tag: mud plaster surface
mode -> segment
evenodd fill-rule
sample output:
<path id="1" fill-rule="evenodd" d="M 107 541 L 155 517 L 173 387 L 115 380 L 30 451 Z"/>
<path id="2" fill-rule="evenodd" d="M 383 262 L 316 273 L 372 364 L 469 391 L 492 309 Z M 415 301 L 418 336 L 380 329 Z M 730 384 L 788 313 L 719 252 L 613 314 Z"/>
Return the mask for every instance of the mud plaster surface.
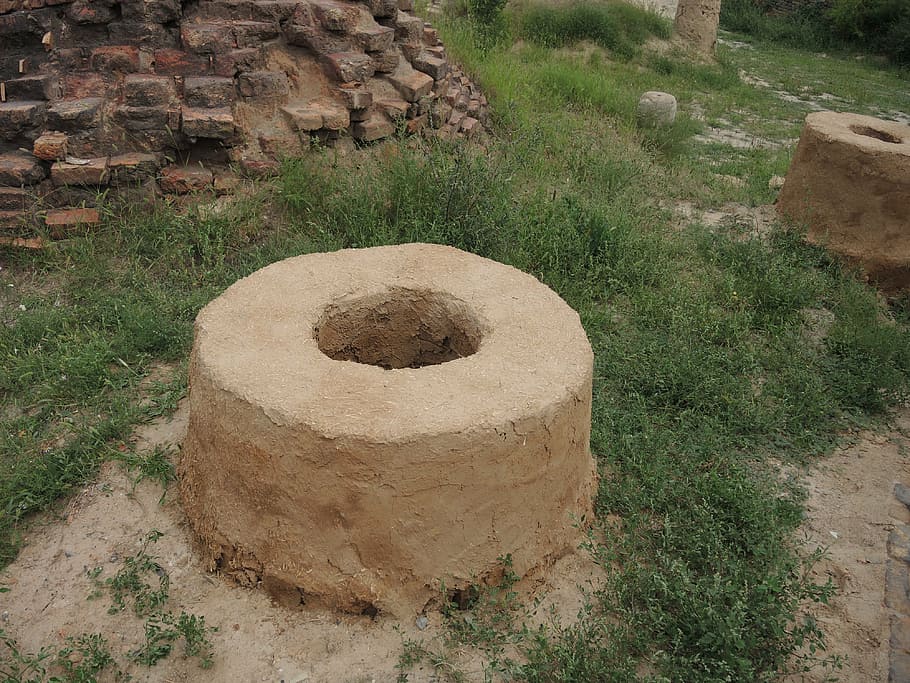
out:
<path id="1" fill-rule="evenodd" d="M 108 615 L 109 599 L 86 600 L 93 588 L 84 570 L 103 566 L 102 578 L 114 575 L 124 558 L 135 553 L 149 530 L 156 529 L 165 534 L 150 549 L 172 579 L 168 607 L 201 615 L 220 630 L 214 635 L 214 667 L 205 671 L 181 656 L 180 645 L 173 655 L 150 669 L 134 666 L 125 669 L 135 680 L 159 683 L 268 681 L 353 683 L 394 681 L 403 637 L 431 640 L 441 633 L 442 616 L 437 612 L 427 613 L 429 627 L 419 632 L 413 621 L 401 622 L 388 618 L 351 617 L 324 611 L 286 609 L 276 606 L 260 591 L 235 587 L 204 570 L 191 545 L 190 533 L 173 487 L 160 505 L 161 489 L 155 483 L 141 482 L 131 496 L 132 483 L 118 465 L 106 465 L 97 482 L 85 489 L 69 503 L 63 519 L 35 524 L 22 552 L 0 580 L 12 590 L 0 596 L 0 612 L 7 613 L 1 626 L 17 638 L 23 649 L 33 652 L 46 645 L 61 646 L 66 636 L 97 632 L 105 634 L 118 661 L 125 664 L 127 652 L 142 642 L 141 622 L 130 614 Z M 546 622 L 551 608 L 567 623 L 571 623 L 584 601 L 584 593 L 602 574 L 584 553 L 572 553 L 562 558 L 544 575 L 530 575 L 518 585 L 523 595 L 542 599 L 534 618 Z M 181 443 L 186 433 L 187 411 L 185 401 L 172 419 L 140 429 L 139 447 Z M 482 663 L 467 652 L 456 659 L 471 681 L 483 681 Z M 415 669 L 408 681 L 433 681 L 431 669 Z"/>

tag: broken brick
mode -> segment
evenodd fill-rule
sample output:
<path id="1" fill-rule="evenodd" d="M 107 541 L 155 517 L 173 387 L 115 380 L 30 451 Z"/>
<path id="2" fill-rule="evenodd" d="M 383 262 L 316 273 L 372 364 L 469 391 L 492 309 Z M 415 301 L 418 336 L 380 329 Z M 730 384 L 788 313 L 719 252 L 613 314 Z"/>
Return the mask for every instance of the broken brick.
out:
<path id="1" fill-rule="evenodd" d="M 213 183 L 213 172 L 200 166 L 189 166 L 185 167 L 169 166 L 160 173 L 159 186 L 163 192 L 171 194 L 184 194 L 206 190 L 211 188 Z"/>

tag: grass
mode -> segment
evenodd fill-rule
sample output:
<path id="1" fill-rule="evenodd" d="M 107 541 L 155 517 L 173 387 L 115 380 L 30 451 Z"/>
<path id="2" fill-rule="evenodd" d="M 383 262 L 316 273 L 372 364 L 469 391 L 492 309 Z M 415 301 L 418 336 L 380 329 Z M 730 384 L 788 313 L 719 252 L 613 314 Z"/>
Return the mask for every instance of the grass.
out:
<path id="1" fill-rule="evenodd" d="M 603 473 L 589 549 L 609 575 L 574 623 L 527 630 L 513 614 L 508 585 L 494 597 L 505 617 L 482 600 L 470 622 L 450 611 L 451 642 L 409 644 L 405 663 L 430 658 L 440 674 L 458 680 L 452 647 L 487 647 L 490 676 L 534 681 L 767 680 L 801 662 L 793 654 L 824 646 L 815 623 L 795 615 L 801 604 L 829 599 L 832 587 L 813 583 L 807 569 L 817 559 L 794 539 L 803 514 L 802 490 L 773 471 L 773 460 L 805 463 L 831 450 L 846 430 L 880 423 L 909 392 L 910 336 L 906 302 L 886 302 L 828 254 L 780 228 L 759 239 L 735 224 L 709 227 L 692 220 L 681 226 L 670 209 L 673 202 L 762 204 L 773 200 L 767 181 L 789 164 L 788 147 L 737 150 L 691 139 L 711 125 L 728 125 L 781 142 L 797 133 L 806 105 L 782 100 L 773 86 L 806 83 L 851 103 L 864 86 L 870 94 L 862 106 L 906 107 L 906 86 L 894 72 L 778 48 L 722 48 L 717 65 L 693 64 L 645 39 L 666 34 L 666 24 L 620 4 L 555 9 L 521 5 L 506 16 L 508 30 L 494 39 L 462 17 L 440 24 L 447 47 L 481 83 L 494 105 L 496 135 L 485 148 L 438 142 L 401 141 L 340 160 L 327 149 L 286 161 L 278 180 L 222 211 L 212 211 L 203 200 L 180 212 L 166 206 L 112 209 L 101 230 L 40 253 L 9 252 L 2 272 L 0 483 L 0 556 L 12 560 L 32 512 L 53 509 L 60 497 L 90 478 L 102 460 L 118 458 L 165 483 L 174 475 L 163 453 L 134 453 L 127 438 L 133 425 L 171 410 L 185 389 L 185 364 L 195 313 L 234 280 L 280 258 L 313 251 L 416 241 L 447 243 L 515 266 L 544 280 L 579 311 L 596 354 L 592 445 Z M 637 95 L 651 88 L 675 93 L 685 114 L 669 131 L 641 131 L 634 124 Z M 149 624 L 147 653 L 169 648 L 182 625 L 174 618 Z M 773 85 L 755 88 L 738 78 L 740 69 Z"/>

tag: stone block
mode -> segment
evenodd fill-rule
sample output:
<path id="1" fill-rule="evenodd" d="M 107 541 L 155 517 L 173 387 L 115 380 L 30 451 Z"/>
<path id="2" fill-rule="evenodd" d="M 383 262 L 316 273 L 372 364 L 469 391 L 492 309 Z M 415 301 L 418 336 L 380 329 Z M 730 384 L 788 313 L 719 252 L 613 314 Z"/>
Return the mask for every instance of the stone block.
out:
<path id="1" fill-rule="evenodd" d="M 185 49 L 198 54 L 217 54 L 225 52 L 236 47 L 233 31 L 229 24 L 211 23 L 200 23 L 184 22 L 181 26 L 181 40 Z"/>
<path id="2" fill-rule="evenodd" d="M 389 118 L 383 114 L 375 111 L 366 121 L 355 123 L 352 128 L 352 137 L 363 142 L 369 142 L 388 137 L 394 134 L 395 130 L 395 126 Z"/>
<path id="3" fill-rule="evenodd" d="M 434 81 L 432 77 L 420 71 L 399 68 L 397 71 L 386 77 L 399 92 L 406 101 L 411 102 L 415 102 L 432 91 Z"/>
<path id="4" fill-rule="evenodd" d="M 375 65 L 371 57 L 365 54 L 357 52 L 331 53 L 326 58 L 330 73 L 340 82 L 364 82 L 373 76 L 375 72 Z"/>
<path id="5" fill-rule="evenodd" d="M 377 107 L 387 115 L 393 119 L 405 118 L 408 110 L 408 103 L 403 100 L 395 99 L 385 99 L 377 101 Z"/>
<path id="6" fill-rule="evenodd" d="M 130 74 L 125 77 L 122 84 L 124 103 L 132 107 L 154 107 L 168 104 L 175 94 L 173 78 L 168 76 L 159 76 L 144 74 Z"/>
<path id="7" fill-rule="evenodd" d="M 655 91 L 644 92 L 638 103 L 636 114 L 638 123 L 645 127 L 662 127 L 671 125 L 675 120 L 677 112 L 677 102 L 674 96 L 667 93 Z"/>
<path id="8" fill-rule="evenodd" d="M 318 130 L 323 127 L 323 120 L 322 113 L 319 109 L 307 106 L 298 106 L 291 105 L 282 107 L 282 111 L 296 130 L 307 132 Z"/>
<path id="9" fill-rule="evenodd" d="M 236 100 L 236 92 L 233 78 L 222 77 L 187 77 L 184 81 L 184 102 L 191 107 L 213 108 L 228 107 Z"/>
<path id="10" fill-rule="evenodd" d="M 466 115 L 461 122 L 459 130 L 468 138 L 472 137 L 483 129 L 477 119 Z"/>
<path id="11" fill-rule="evenodd" d="M 431 46 L 435 46 L 439 45 L 439 40 L 438 31 L 434 28 L 427 26 L 425 26 L 423 30 L 423 41 L 426 45 Z"/>
<path id="12" fill-rule="evenodd" d="M 159 178 L 159 187 L 163 192 L 171 194 L 186 194 L 211 189 L 213 184 L 213 172 L 200 166 L 169 166 L 162 171 Z"/>
<path id="13" fill-rule="evenodd" d="M 82 99 L 64 100 L 55 102 L 48 111 L 47 119 L 48 127 L 52 129 L 68 132 L 79 132 L 84 129 L 96 126 L 100 117 L 101 106 L 103 102 L 102 98 L 80 98 Z"/>
<path id="14" fill-rule="evenodd" d="M 139 53 L 138 47 L 131 45 L 114 45 L 98 47 L 92 50 L 90 62 L 94 70 L 101 73 L 114 72 L 130 73 L 138 71 L 140 66 Z"/>
<path id="15" fill-rule="evenodd" d="M 401 8 L 399 0 L 366 0 L 371 14 L 375 17 L 379 18 L 394 17 Z"/>
<path id="16" fill-rule="evenodd" d="M 54 163 L 51 167 L 51 179 L 55 187 L 70 185 L 106 185 L 108 181 L 108 157 L 87 160 L 83 163 L 77 164 L 60 161 Z"/>
<path id="17" fill-rule="evenodd" d="M 253 71 L 239 74 L 237 78 L 237 87 L 241 96 L 246 98 L 267 99 L 286 97 L 289 91 L 289 81 L 286 73 L 282 71 Z"/>
<path id="18" fill-rule="evenodd" d="M 0 155 L 0 185 L 13 186 L 35 185 L 46 177 L 46 171 L 36 158 L 30 154 L 19 152 L 12 152 Z"/>
<path id="19" fill-rule="evenodd" d="M 381 73 L 392 73 L 399 67 L 401 60 L 401 54 L 398 48 L 392 47 L 390 49 L 370 55 L 373 60 L 376 72 Z"/>
<path id="20" fill-rule="evenodd" d="M 205 109 L 197 109 L 185 107 L 182 110 L 182 122 L 181 129 L 184 134 L 191 138 L 198 138 L 227 139 L 234 136 L 234 118 L 229 108 Z"/>
<path id="21" fill-rule="evenodd" d="M 67 134 L 60 132 L 45 132 L 34 141 L 33 152 L 34 156 L 45 161 L 53 161 L 62 160 L 66 157 L 67 151 Z"/>

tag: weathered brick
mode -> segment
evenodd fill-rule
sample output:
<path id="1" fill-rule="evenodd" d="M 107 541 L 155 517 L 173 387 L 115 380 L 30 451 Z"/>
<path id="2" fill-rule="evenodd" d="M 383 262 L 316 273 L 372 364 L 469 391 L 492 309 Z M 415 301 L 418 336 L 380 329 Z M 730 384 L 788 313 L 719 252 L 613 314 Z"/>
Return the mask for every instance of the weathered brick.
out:
<path id="1" fill-rule="evenodd" d="M 403 11 L 413 11 L 414 6 L 413 0 L 398 0 L 397 5 L 397 9 Z"/>
<path id="2" fill-rule="evenodd" d="M 236 47 L 232 30 L 230 24 L 200 23 L 184 22 L 181 26 L 181 39 L 184 47 L 189 50 L 198 54 L 216 54 L 230 50 Z"/>
<path id="3" fill-rule="evenodd" d="M 351 124 L 348 109 L 330 100 L 316 100 L 301 106 L 285 106 L 282 110 L 297 130 L 310 132 L 321 129 L 334 130 L 343 130 Z"/>
<path id="4" fill-rule="evenodd" d="M 395 26 L 396 36 L 400 41 L 405 42 L 420 43 L 423 36 L 424 22 L 418 17 L 398 10 L 395 20 Z"/>
<path id="5" fill-rule="evenodd" d="M 434 28 L 427 26 L 425 26 L 423 30 L 423 41 L 426 45 L 431 46 L 437 46 L 439 43 L 438 31 Z"/>
<path id="6" fill-rule="evenodd" d="M 46 178 L 46 171 L 36 158 L 30 154 L 19 152 L 11 152 L 4 154 L 0 154 L 0 185 L 11 186 L 33 185 Z"/>
<path id="7" fill-rule="evenodd" d="M 282 111 L 287 117 L 296 130 L 307 132 L 314 131 L 322 128 L 323 120 L 321 111 L 307 106 L 297 106 L 291 105 L 282 107 Z"/>
<path id="8" fill-rule="evenodd" d="M 28 227 L 31 217 L 30 212 L 22 209 L 17 210 L 0 210 L 0 233 L 13 232 L 19 232 Z M 0 237 L 0 245 L 7 245 L 9 244 L 7 235 Z"/>
<path id="9" fill-rule="evenodd" d="M 237 78 L 237 86 L 241 96 L 248 98 L 274 98 L 286 96 L 290 90 L 287 75 L 284 71 L 254 71 L 241 73 Z"/>
<path id="10" fill-rule="evenodd" d="M 80 73 L 69 73 L 64 77 L 63 90 L 63 96 L 68 99 L 81 99 L 91 97 L 103 97 L 107 90 L 107 86 L 102 75 L 95 73 Z"/>
<path id="11" fill-rule="evenodd" d="M 342 99 L 349 110 L 356 110 L 367 109 L 372 105 L 373 99 L 372 92 L 362 87 L 354 87 L 342 85 L 337 90 Z"/>
<path id="12" fill-rule="evenodd" d="M 448 70 L 448 65 L 445 60 L 435 56 L 426 51 L 422 51 L 412 62 L 414 68 L 428 75 L 437 81 L 445 77 Z"/>
<path id="13" fill-rule="evenodd" d="M 202 75 L 211 69 L 211 60 L 207 57 L 176 49 L 161 49 L 154 52 L 153 65 L 155 73 L 163 75 Z"/>
<path id="14" fill-rule="evenodd" d="M 416 102 L 419 98 L 429 94 L 432 90 L 434 82 L 432 77 L 422 72 L 411 69 L 403 68 L 399 68 L 396 72 L 387 76 L 387 78 L 396 88 L 405 100 L 409 102 Z"/>
<path id="15" fill-rule="evenodd" d="M 68 185 L 105 185 L 108 181 L 108 161 L 107 157 L 85 160 L 87 163 L 77 164 L 62 162 L 55 162 L 51 167 L 51 179 L 56 187 Z"/>
<path id="16" fill-rule="evenodd" d="M 401 60 L 401 54 L 398 48 L 392 47 L 390 49 L 370 55 L 373 60 L 376 72 L 381 73 L 392 73 L 399 67 Z"/>
<path id="17" fill-rule="evenodd" d="M 0 244 L 16 248 L 35 249 L 42 249 L 45 245 L 43 238 L 39 237 L 34 237 L 28 238 L 9 236 L 0 237 Z"/>
<path id="18" fill-rule="evenodd" d="M 184 81 L 184 101 L 188 106 L 208 108 L 229 106 L 236 100 L 236 91 L 233 79 L 224 77 L 187 77 Z"/>
<path id="19" fill-rule="evenodd" d="M 368 0 L 367 4 L 372 15 L 377 18 L 394 17 L 397 13 L 399 9 L 399 0 Z"/>
<path id="20" fill-rule="evenodd" d="M 65 13 L 68 19 L 78 24 L 102 24 L 107 23 L 114 19 L 118 15 L 110 5 L 89 0 L 77 0 L 66 6 Z"/>
<path id="21" fill-rule="evenodd" d="M 127 73 L 139 71 L 139 52 L 138 47 L 131 45 L 114 45 L 112 46 L 104 46 L 93 49 L 91 55 L 91 64 L 93 69 L 100 72 L 120 72 Z"/>
<path id="22" fill-rule="evenodd" d="M 406 132 L 409 134 L 415 134 L 422 131 L 428 127 L 429 123 L 429 114 L 423 114 L 411 119 L 409 119 L 406 124 Z"/>
<path id="23" fill-rule="evenodd" d="M 280 35 L 280 25 L 276 22 L 234 21 L 232 26 L 235 42 L 238 48 L 255 47 L 259 46 L 264 42 L 273 40 Z"/>
<path id="24" fill-rule="evenodd" d="M 26 190 L 20 187 L 0 187 L 0 210 L 9 211 L 22 211 L 28 208 L 33 202 L 33 195 Z"/>
<path id="25" fill-rule="evenodd" d="M 343 33 L 351 33 L 359 20 L 359 10 L 357 5 L 353 3 L 341 2 L 334 0 L 309 0 L 315 18 L 325 29 Z"/>
<path id="26" fill-rule="evenodd" d="M 181 130 L 187 136 L 193 139 L 197 137 L 219 139 L 228 139 L 234 135 L 234 118 L 229 108 L 213 109 L 196 109 L 185 107 L 182 110 L 182 121 Z"/>
<path id="27" fill-rule="evenodd" d="M 373 76 L 375 72 L 375 65 L 371 57 L 365 54 L 356 52 L 327 54 L 327 63 L 332 74 L 336 79 L 342 82 L 364 82 Z"/>
<path id="28" fill-rule="evenodd" d="M 408 110 L 408 103 L 403 100 L 395 99 L 384 99 L 378 101 L 377 105 L 385 114 L 393 119 L 404 118 Z"/>
<path id="29" fill-rule="evenodd" d="M 182 5 L 180 0 L 143 0 L 143 18 L 147 21 L 159 24 L 163 24 L 176 21 L 180 19 L 182 15 Z"/>
<path id="30" fill-rule="evenodd" d="M 240 162 L 240 167 L 246 177 L 259 178 L 271 177 L 277 175 L 280 170 L 280 164 L 276 161 L 269 160 L 243 159 Z"/>
<path id="31" fill-rule="evenodd" d="M 90 228 L 99 225 L 101 221 L 99 210 L 92 208 L 71 208 L 67 209 L 57 209 L 48 211 L 45 217 L 45 224 L 54 239 L 60 239 L 67 236 L 80 229 Z"/>
<path id="32" fill-rule="evenodd" d="M 78 132 L 83 129 L 95 126 L 98 122 L 103 98 L 82 98 L 71 100 L 63 100 L 55 102 L 48 111 L 47 118 L 48 128 L 69 132 Z"/>
<path id="33" fill-rule="evenodd" d="M 162 171 L 159 178 L 159 187 L 163 192 L 171 194 L 184 194 L 206 190 L 211 188 L 213 183 L 213 172 L 200 166 L 169 166 Z"/>
<path id="34" fill-rule="evenodd" d="M 460 127 L 460 131 L 467 137 L 472 137 L 481 130 L 480 122 L 476 119 L 467 115 L 461 122 Z"/>
<path id="35" fill-rule="evenodd" d="M 49 74 L 41 74 L 6 80 L 5 85 L 6 97 L 10 100 L 30 100 L 37 101 L 50 99 L 59 96 L 60 90 L 60 81 L 56 76 Z"/>
<path id="36" fill-rule="evenodd" d="M 233 50 L 226 53 L 215 55 L 213 62 L 213 71 L 216 76 L 233 78 L 239 73 L 245 71 L 254 71 L 264 66 L 265 60 L 261 50 L 254 48 L 245 48 L 243 49 Z"/>
<path id="37" fill-rule="evenodd" d="M 354 36 L 363 49 L 368 52 L 379 52 L 387 50 L 391 48 L 395 37 L 395 29 L 375 24 L 374 25 L 357 28 L 353 33 Z"/>
<path id="38" fill-rule="evenodd" d="M 391 136 L 395 130 L 394 124 L 384 115 L 378 112 L 374 112 L 366 121 L 355 123 L 352 128 L 352 136 L 356 139 L 364 142 L 368 142 Z"/>
<path id="39" fill-rule="evenodd" d="M 265 155 L 273 159 L 279 159 L 300 151 L 300 137 L 285 130 L 268 130 L 270 131 L 261 132 L 258 137 L 259 148 Z"/>
<path id="40" fill-rule="evenodd" d="M 169 76 L 157 76 L 145 74 L 130 74 L 125 77 L 122 84 L 124 103 L 132 107 L 149 107 L 167 105 L 175 95 L 173 78 Z"/>
<path id="41" fill-rule="evenodd" d="M 110 182 L 116 185 L 125 185 L 138 183 L 145 179 L 152 177 L 156 174 L 159 167 L 158 157 L 153 154 L 133 152 L 110 157 L 108 168 L 109 168 Z"/>
<path id="42" fill-rule="evenodd" d="M 47 108 L 47 104 L 42 101 L 9 101 L 0 103 L 0 139 L 11 141 L 15 141 L 22 137 L 24 131 L 35 128 L 42 125 Z"/>
<path id="43" fill-rule="evenodd" d="M 168 124 L 168 109 L 164 106 L 121 106 L 116 109 L 115 116 L 118 123 L 126 130 L 135 131 L 164 129 Z"/>
<path id="44" fill-rule="evenodd" d="M 60 132 L 45 132 L 36 139 L 33 148 L 33 153 L 35 157 L 47 161 L 55 161 L 65 159 L 67 152 L 67 134 Z"/>

